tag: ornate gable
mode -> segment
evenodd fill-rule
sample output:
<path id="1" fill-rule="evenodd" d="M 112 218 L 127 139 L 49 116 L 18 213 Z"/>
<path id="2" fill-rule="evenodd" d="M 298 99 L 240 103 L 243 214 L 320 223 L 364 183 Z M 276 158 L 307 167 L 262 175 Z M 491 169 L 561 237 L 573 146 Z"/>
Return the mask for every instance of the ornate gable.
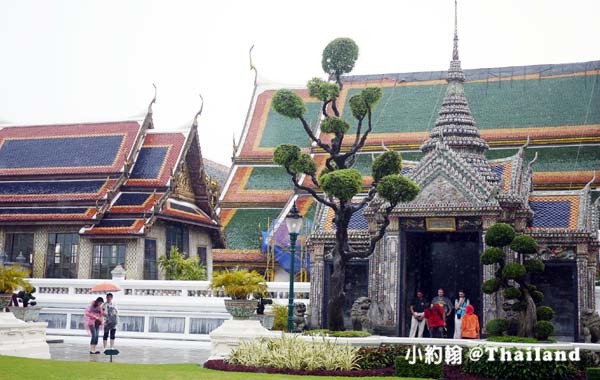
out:
<path id="1" fill-rule="evenodd" d="M 189 171 L 186 164 L 183 164 L 179 172 L 176 176 L 174 181 L 174 185 L 173 196 L 186 201 L 193 202 L 195 197 L 191 179 Z"/>
<path id="2" fill-rule="evenodd" d="M 488 182 L 476 171 L 455 151 L 440 143 L 437 148 L 422 159 L 409 176 L 421 187 L 420 195 L 411 203 L 426 203 L 430 204 L 443 203 L 464 203 L 473 205 L 487 203 L 497 204 L 495 197 L 498 187 Z"/>

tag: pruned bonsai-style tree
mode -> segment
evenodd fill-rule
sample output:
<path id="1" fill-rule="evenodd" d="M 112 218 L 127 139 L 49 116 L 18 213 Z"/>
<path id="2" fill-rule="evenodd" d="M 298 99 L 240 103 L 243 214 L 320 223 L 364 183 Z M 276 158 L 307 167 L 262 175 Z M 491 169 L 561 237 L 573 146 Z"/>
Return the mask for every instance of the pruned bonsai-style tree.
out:
<path id="1" fill-rule="evenodd" d="M 351 144 L 341 147 L 351 124 L 340 116 L 337 101 L 343 86 L 341 76 L 351 71 L 358 56 L 358 48 L 354 41 L 348 38 L 338 38 L 329 43 L 323 51 L 322 68 L 329 77 L 328 82 L 318 78 L 311 79 L 307 85 L 310 96 L 322 101 L 320 129 L 323 134 L 331 135 L 331 139 L 327 141 L 316 136 L 304 115 L 306 108 L 300 96 L 289 90 L 278 90 L 273 97 L 272 108 L 281 115 L 298 120 L 312 143 L 328 154 L 324 167 L 317 175 L 317 165 L 311 156 L 295 145 L 283 144 L 277 147 L 274 153 L 274 162 L 284 167 L 296 188 L 309 193 L 320 203 L 332 209 L 335 214 L 334 221 L 336 228 L 333 252 L 333 271 L 331 276 L 327 312 L 327 328 L 336 331 L 344 329 L 343 316 L 345 272 L 347 262 L 353 258 L 365 258 L 372 254 L 378 241 L 382 239 L 390 222 L 388 216 L 398 203 L 413 200 L 419 191 L 417 184 L 401 175 L 401 154 L 389 150 L 375 158 L 372 167 L 372 183 L 366 195 L 359 201 L 353 202 L 353 198 L 362 191 L 362 177 L 359 171 L 352 168 L 356 155 L 363 147 L 372 128 L 372 109 L 382 95 L 382 89 L 370 86 L 350 98 L 348 103 L 356 123 L 356 131 L 349 134 Z M 351 217 L 370 203 L 377 194 L 386 202 L 380 211 L 377 229 L 372 235 L 368 247 L 360 249 L 350 245 L 348 234 L 348 228 Z M 305 186 L 299 181 L 302 175 L 308 176 L 314 186 Z"/>
<path id="2" fill-rule="evenodd" d="M 527 235 L 516 235 L 512 226 L 504 223 L 496 223 L 488 229 L 485 235 L 485 242 L 488 247 L 482 254 L 481 261 L 483 265 L 496 265 L 495 277 L 484 282 L 482 289 L 485 294 L 494 294 L 502 289 L 505 300 L 513 300 L 510 306 L 513 311 L 519 313 L 519 317 L 509 321 L 502 319 L 495 319 L 490 321 L 485 325 L 489 335 L 501 335 L 509 329 L 511 323 L 516 324 L 516 335 L 523 337 L 535 337 L 541 340 L 546 340 L 555 329 L 549 321 L 554 317 L 554 312 L 550 307 L 544 306 L 537 307 L 543 301 L 543 293 L 530 283 L 527 274 L 538 274 L 544 272 L 544 264 L 538 255 L 538 245 L 535 239 Z M 506 263 L 506 254 L 504 248 L 508 246 L 513 251 L 519 253 L 519 258 L 516 262 Z"/>

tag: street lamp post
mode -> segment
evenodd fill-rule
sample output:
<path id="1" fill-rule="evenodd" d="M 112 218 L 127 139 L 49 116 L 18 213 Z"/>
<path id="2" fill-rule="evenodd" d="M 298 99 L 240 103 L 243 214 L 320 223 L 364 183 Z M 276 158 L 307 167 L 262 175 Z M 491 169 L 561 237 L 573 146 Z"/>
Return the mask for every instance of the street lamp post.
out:
<path id="1" fill-rule="evenodd" d="M 294 290 L 294 262 L 295 246 L 297 238 L 301 230 L 302 224 L 302 217 L 298 212 L 295 203 L 285 219 L 289 235 L 290 235 L 290 268 L 289 272 L 290 276 L 289 282 L 288 313 L 288 324 L 287 329 L 289 333 L 293 332 L 293 312 Z"/>

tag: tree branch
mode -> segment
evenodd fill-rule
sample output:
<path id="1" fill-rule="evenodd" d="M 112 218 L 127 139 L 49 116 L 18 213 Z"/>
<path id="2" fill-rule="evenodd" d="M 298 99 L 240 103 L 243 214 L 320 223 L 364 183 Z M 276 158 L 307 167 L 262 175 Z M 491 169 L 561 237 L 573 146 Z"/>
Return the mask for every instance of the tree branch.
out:
<path id="1" fill-rule="evenodd" d="M 328 115 L 327 110 L 327 105 L 333 100 L 326 100 L 328 101 L 324 101 L 322 105 L 322 113 L 326 118 L 330 116 Z"/>
<path id="2" fill-rule="evenodd" d="M 357 204 L 352 206 L 354 212 L 361 210 L 364 207 L 372 200 L 373 200 L 375 196 L 377 193 L 377 187 L 375 182 L 373 182 L 369 191 L 367 195 L 361 202 Z"/>
<path id="3" fill-rule="evenodd" d="M 354 144 L 351 147 L 349 151 L 340 156 L 340 158 L 345 159 L 350 156 L 357 153 L 364 145 L 369 134 L 372 130 L 372 118 L 371 109 L 367 104 L 368 122 L 368 127 L 362 136 L 359 142 L 359 136 L 362 119 L 359 122 L 357 129 L 357 133 Z"/>
<path id="4" fill-rule="evenodd" d="M 380 225 L 376 235 L 371 237 L 369 247 L 365 250 L 356 250 L 350 249 L 346 256 L 347 259 L 354 258 L 365 258 L 371 255 L 374 251 L 378 242 L 385 236 L 385 232 L 390 223 L 389 215 L 394 208 L 397 204 L 397 202 L 393 202 L 385 208 L 385 212 L 383 214 L 383 220 Z"/>
<path id="5" fill-rule="evenodd" d="M 296 188 L 306 191 L 312 195 L 316 200 L 325 205 L 332 208 L 335 211 L 337 211 L 337 207 L 335 203 L 327 200 L 321 197 L 315 190 L 308 187 L 302 185 L 298 183 L 296 173 L 290 171 L 288 167 L 286 167 L 286 172 L 291 176 L 292 182 Z"/>
<path id="6" fill-rule="evenodd" d="M 305 131 L 308 135 L 312 141 L 316 142 L 318 146 L 325 150 L 327 152 L 331 154 L 331 149 L 329 146 L 325 144 L 319 139 L 315 136 L 310 128 L 309 124 L 306 121 L 301 115 L 299 118 Z"/>
<path id="7" fill-rule="evenodd" d="M 310 177 L 313 184 L 317 187 L 319 187 L 318 181 L 317 177 L 313 174 L 311 174 Z"/>

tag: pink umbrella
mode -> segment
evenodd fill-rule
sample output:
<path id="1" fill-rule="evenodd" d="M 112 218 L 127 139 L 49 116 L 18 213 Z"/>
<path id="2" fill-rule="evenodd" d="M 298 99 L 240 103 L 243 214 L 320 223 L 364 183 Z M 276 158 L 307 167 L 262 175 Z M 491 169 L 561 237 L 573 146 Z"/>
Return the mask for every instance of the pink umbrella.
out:
<path id="1" fill-rule="evenodd" d="M 107 282 L 101 282 L 92 287 L 90 290 L 91 293 L 100 293 L 117 292 L 121 290 L 119 287 L 111 283 Z"/>

